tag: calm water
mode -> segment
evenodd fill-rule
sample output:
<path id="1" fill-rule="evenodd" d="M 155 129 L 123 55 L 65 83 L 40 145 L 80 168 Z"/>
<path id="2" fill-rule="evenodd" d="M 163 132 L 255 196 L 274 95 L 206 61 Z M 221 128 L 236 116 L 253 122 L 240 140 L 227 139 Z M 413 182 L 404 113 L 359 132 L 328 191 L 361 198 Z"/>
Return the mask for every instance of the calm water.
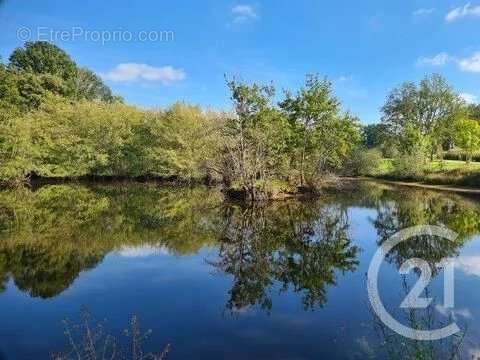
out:
<path id="1" fill-rule="evenodd" d="M 451 355 L 468 358 L 480 353 L 480 203 L 474 198 L 367 183 L 359 183 L 327 192 L 315 202 L 294 200 L 250 208 L 224 203 L 219 192 L 202 188 L 172 189 L 151 185 L 50 185 L 31 190 L 3 190 L 0 196 L 0 359 L 48 359 L 51 353 L 71 349 L 64 333 L 63 319 L 71 318 L 70 330 L 80 339 L 82 330 L 76 326 L 85 308 L 124 347 L 128 340 L 122 333 L 134 313 L 138 316 L 142 331 L 153 330 L 144 344 L 145 350 L 161 352 L 167 343 L 172 345 L 167 359 L 371 359 L 449 359 Z M 418 224 L 444 225 L 460 234 L 455 243 L 423 237 L 413 239 L 394 248 L 381 268 L 380 293 L 385 306 L 400 322 L 418 329 L 432 329 L 455 320 L 463 332 L 444 340 L 428 343 L 410 341 L 392 333 L 377 320 L 370 309 L 366 287 L 366 274 L 371 258 L 379 245 L 399 229 Z M 398 306 L 418 277 L 415 272 L 403 278 L 397 270 L 404 261 L 417 256 L 433 264 L 446 257 L 455 257 L 455 310 L 443 309 L 443 270 L 433 271 L 433 279 L 426 291 L 435 301 L 427 310 L 401 311 Z"/>

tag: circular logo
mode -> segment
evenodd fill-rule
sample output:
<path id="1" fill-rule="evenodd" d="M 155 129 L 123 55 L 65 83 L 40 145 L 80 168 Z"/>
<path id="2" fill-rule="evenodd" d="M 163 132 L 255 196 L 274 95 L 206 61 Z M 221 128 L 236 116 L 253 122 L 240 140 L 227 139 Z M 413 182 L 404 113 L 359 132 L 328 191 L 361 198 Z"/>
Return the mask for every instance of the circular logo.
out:
<path id="1" fill-rule="evenodd" d="M 23 41 L 27 41 L 31 39 L 31 34 L 32 36 L 31 29 L 27 27 L 21 27 L 17 29 L 16 36 L 17 34 L 17 39 Z"/>
<path id="2" fill-rule="evenodd" d="M 377 250 L 370 264 L 367 275 L 368 296 L 372 307 L 374 311 L 381 321 L 392 330 L 405 337 L 416 340 L 437 340 L 445 338 L 459 332 L 460 330 L 456 323 L 451 323 L 443 328 L 432 330 L 420 330 L 411 328 L 402 324 L 392 317 L 385 308 L 380 298 L 378 288 L 378 278 L 380 267 L 387 254 L 398 244 L 415 236 L 433 236 L 453 241 L 457 238 L 457 233 L 443 227 L 426 225 L 424 226 L 415 226 L 399 231 L 382 244 Z M 431 300 L 418 297 L 423 289 L 423 286 L 414 295 L 415 286 L 400 307 L 420 308 L 424 308 L 428 306 Z M 424 260 L 415 258 L 407 260 L 401 267 L 400 272 L 406 274 L 410 268 L 419 268 L 423 274 L 427 273 L 430 274 L 430 266 Z M 452 293 L 449 302 L 453 308 L 453 284 L 450 284 L 449 289 Z M 428 285 L 429 277 L 424 285 Z"/>

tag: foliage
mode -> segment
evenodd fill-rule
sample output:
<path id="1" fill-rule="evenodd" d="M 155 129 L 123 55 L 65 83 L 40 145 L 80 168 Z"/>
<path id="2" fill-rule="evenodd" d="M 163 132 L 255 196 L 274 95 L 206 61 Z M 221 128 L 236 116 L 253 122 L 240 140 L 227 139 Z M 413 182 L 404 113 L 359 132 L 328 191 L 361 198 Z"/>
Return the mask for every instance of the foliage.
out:
<path id="1" fill-rule="evenodd" d="M 178 103 L 173 105 L 165 111 L 154 114 L 152 122 L 143 129 L 145 133 L 150 132 L 149 137 L 153 145 L 151 149 L 147 149 L 147 156 L 151 158 L 151 163 L 155 164 L 152 173 L 166 177 L 178 177 L 188 181 L 192 181 L 214 175 L 210 174 L 215 171 L 215 157 L 222 148 L 223 144 L 221 133 L 222 120 L 217 114 L 203 111 L 197 106 L 193 106 L 182 103 Z M 145 143 L 138 145 L 145 147 Z"/>
<path id="2" fill-rule="evenodd" d="M 465 161 L 465 159 L 469 157 L 468 156 L 467 152 L 459 148 L 456 148 L 443 153 L 443 159 L 448 160 L 452 160 Z M 471 161 L 476 162 L 480 162 L 480 151 L 476 151 L 472 153 L 471 154 Z"/>
<path id="3" fill-rule="evenodd" d="M 379 152 L 366 150 L 378 147 L 386 157 L 398 157 L 394 162 L 396 176 L 417 177 L 422 175 L 428 157 L 432 160 L 436 153 L 440 156 L 455 145 L 461 148 L 470 160 L 478 149 L 478 106 L 464 104 L 442 77 L 435 75 L 427 77 L 418 84 L 406 83 L 392 91 L 383 107 L 382 123 L 361 127 L 357 118 L 341 111 L 341 105 L 333 94 L 332 83 L 315 75 L 307 75 L 304 85 L 295 93 L 287 91 L 279 103 L 275 103 L 274 85 L 246 84 L 233 79 L 227 81 L 234 109 L 234 114 L 206 111 L 197 106 L 179 103 L 158 111 L 149 111 L 126 105 L 91 70 L 80 67 L 63 50 L 48 42 L 31 42 L 13 52 L 7 64 L 0 64 L 0 182 L 11 184 L 23 183 L 33 176 L 63 178 L 107 176 L 112 177 L 157 177 L 190 183 L 202 181 L 221 182 L 227 187 L 243 193 L 246 198 L 257 200 L 314 188 L 331 174 L 344 173 L 348 167 L 353 175 L 376 173 Z"/>
<path id="4" fill-rule="evenodd" d="M 298 169 L 300 177 L 300 185 L 313 182 L 317 177 L 326 172 L 338 169 L 359 140 L 359 131 L 357 119 L 348 114 L 340 115 L 339 102 L 332 94 L 332 84 L 326 79 L 321 80 L 317 75 L 307 75 L 305 85 L 294 95 L 287 92 L 286 97 L 279 105 L 288 118 L 295 134 L 294 145 L 296 149 L 294 159 L 294 166 Z"/>
<path id="5" fill-rule="evenodd" d="M 0 69 L 0 84 L 0 100 L 19 107 L 24 111 L 37 109 L 48 95 L 56 95 L 73 100 L 84 99 L 94 101 L 114 102 L 122 99 L 113 95 L 111 91 L 96 74 L 87 69 L 78 67 L 66 52 L 51 43 L 40 41 L 35 42 L 27 42 L 24 47 L 15 49 L 9 59 L 9 63 Z"/>
<path id="6" fill-rule="evenodd" d="M 20 121 L 30 124 L 31 132 L 32 166 L 29 170 L 38 175 L 46 177 L 72 177 L 88 175 L 126 175 L 135 176 L 141 174 L 146 160 L 142 156 L 142 149 L 135 146 L 135 130 L 141 123 L 143 119 L 143 114 L 134 108 L 118 103 L 101 103 L 82 101 L 72 103 L 58 98 L 50 98 L 41 106 L 39 110 L 25 115 Z"/>
<path id="7" fill-rule="evenodd" d="M 156 176 L 190 182 L 205 180 L 223 181 L 227 186 L 238 186 L 252 198 L 265 198 L 272 190 L 267 188 L 274 183 L 285 183 L 286 187 L 313 183 L 324 174 L 340 169 L 359 139 L 357 119 L 348 114 L 340 114 L 338 101 L 333 97 L 330 83 L 313 75 L 307 76 L 306 85 L 294 96 L 289 94 L 278 106 L 273 103 L 275 91 L 272 85 L 245 84 L 234 80 L 227 81 L 235 111 L 233 115 L 204 111 L 196 106 L 180 103 L 160 111 L 147 111 L 124 105 L 93 71 L 78 66 L 63 50 L 47 42 L 27 42 L 25 46 L 14 50 L 7 65 L 0 65 L 0 147 L 1 161 L 0 180 L 7 182 L 21 182 L 33 175 L 44 177 L 121 176 L 125 177 Z"/>
<path id="8" fill-rule="evenodd" d="M 480 121 L 480 104 L 469 104 L 467 107 L 468 116 L 472 119 L 479 121 Z"/>
<path id="9" fill-rule="evenodd" d="M 420 152 L 413 152 L 407 153 L 401 155 L 393 161 L 394 173 L 401 178 L 416 179 L 425 173 L 425 163 L 426 159 L 424 154 Z"/>
<path id="10" fill-rule="evenodd" d="M 73 79 L 76 71 L 76 64 L 67 53 L 55 45 L 45 41 L 38 41 L 36 42 L 26 42 L 24 48 L 18 48 L 14 50 L 9 59 L 9 67 L 18 71 L 23 71 L 35 74 L 48 74 L 57 76 L 66 81 Z"/>
<path id="11" fill-rule="evenodd" d="M 77 68 L 76 71 L 73 84 L 74 90 L 74 98 L 80 99 L 93 100 L 99 100 L 107 102 L 111 102 L 115 100 L 115 98 L 112 94 L 112 92 L 109 87 L 105 85 L 101 79 L 94 73 L 88 69 L 82 68 Z"/>
<path id="12" fill-rule="evenodd" d="M 414 83 L 408 82 L 393 90 L 389 95 L 386 102 L 382 108 L 383 115 L 382 122 L 387 128 L 390 141 L 394 142 L 407 136 L 409 138 L 413 128 L 425 139 L 424 148 L 425 153 L 433 160 L 434 155 L 442 145 L 450 137 L 449 126 L 461 109 L 462 102 L 458 96 L 440 75 L 432 75 L 423 79 L 418 86 Z M 400 143 L 399 150 L 403 153 L 412 153 L 411 149 L 405 149 Z"/>
<path id="13" fill-rule="evenodd" d="M 236 114 L 227 119 L 224 129 L 226 166 L 224 171 L 226 184 L 229 184 L 234 181 L 239 183 L 242 190 L 247 193 L 252 200 L 256 199 L 258 190 L 264 193 L 266 183 L 282 169 L 286 160 L 289 133 L 290 129 L 286 120 L 279 111 L 272 106 L 271 100 L 274 95 L 274 86 L 261 86 L 256 84 L 250 85 L 238 82 L 234 79 L 227 81 Z"/>
<path id="14" fill-rule="evenodd" d="M 385 124 L 379 123 L 381 124 L 372 124 L 366 125 L 362 127 L 362 141 L 364 146 L 368 148 L 378 148 L 383 145 L 387 138 L 387 128 Z"/>
<path id="15" fill-rule="evenodd" d="M 380 169 L 383 159 L 382 154 L 380 150 L 375 148 L 371 149 L 366 149 L 359 147 L 353 151 L 351 155 L 345 165 L 345 170 L 349 175 L 358 176 L 365 176 L 376 175 Z"/>
<path id="16" fill-rule="evenodd" d="M 480 150 L 480 122 L 466 118 L 458 118 L 455 123 L 454 130 L 455 128 L 454 136 L 455 144 L 462 148 L 466 152 L 466 156 L 465 158 L 466 162 L 471 162 L 474 151 Z"/>

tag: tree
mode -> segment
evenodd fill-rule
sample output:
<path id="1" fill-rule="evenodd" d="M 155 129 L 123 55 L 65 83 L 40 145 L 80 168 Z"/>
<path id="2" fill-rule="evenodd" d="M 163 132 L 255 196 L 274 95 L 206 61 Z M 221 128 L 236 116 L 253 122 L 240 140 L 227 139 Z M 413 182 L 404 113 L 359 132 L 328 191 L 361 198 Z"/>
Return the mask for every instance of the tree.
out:
<path id="1" fill-rule="evenodd" d="M 468 113 L 470 118 L 472 119 L 480 122 L 480 104 L 469 104 L 467 108 Z"/>
<path id="2" fill-rule="evenodd" d="M 74 97 L 78 99 L 95 100 L 110 102 L 114 100 L 111 89 L 106 85 L 103 82 L 100 77 L 88 69 L 82 68 L 77 68 L 74 80 Z"/>
<path id="3" fill-rule="evenodd" d="M 471 161 L 472 156 L 475 151 L 480 149 L 480 126 L 479 122 L 468 118 L 462 118 L 457 119 L 455 123 L 455 131 L 454 136 L 455 144 L 463 149 L 467 154 L 465 159 L 467 163 Z"/>
<path id="4" fill-rule="evenodd" d="M 226 81 L 230 91 L 236 115 L 231 117 L 226 122 L 224 132 L 226 139 L 226 155 L 235 181 L 239 183 L 240 188 L 253 200 L 264 195 L 267 182 L 272 175 L 277 173 L 276 165 L 284 160 L 283 156 L 286 146 L 286 138 L 288 134 L 288 124 L 280 112 L 272 106 L 271 101 L 275 92 L 273 86 L 263 86 L 256 84 L 250 85 L 238 82 L 234 79 Z"/>
<path id="5" fill-rule="evenodd" d="M 434 74 L 423 79 L 418 86 L 414 83 L 408 82 L 393 90 L 389 95 L 385 104 L 382 108 L 383 115 L 382 120 L 383 124 L 387 127 L 388 132 L 392 139 L 397 139 L 405 132 L 407 128 L 412 126 L 418 129 L 422 135 L 428 139 L 427 151 L 432 160 L 435 153 L 444 141 L 444 137 L 449 134 L 444 130 L 454 118 L 461 107 L 461 100 L 447 83 L 445 79 L 439 75 Z"/>
<path id="6" fill-rule="evenodd" d="M 153 172 L 159 175 L 167 177 L 175 177 L 192 182 L 207 177 L 211 168 L 210 162 L 216 157 L 222 145 L 222 140 L 220 134 L 220 121 L 214 114 L 205 112 L 199 107 L 180 103 L 176 103 L 162 113 L 157 113 L 153 120 L 157 124 L 152 124 L 151 136 L 154 144 L 152 148 L 151 156 L 153 167 Z"/>
<path id="7" fill-rule="evenodd" d="M 385 124 L 379 123 L 381 124 L 369 124 L 362 127 L 362 138 L 364 146 L 368 148 L 368 149 L 381 147 L 384 143 L 386 139 L 387 134 L 387 130 Z"/>
<path id="8" fill-rule="evenodd" d="M 34 42 L 26 42 L 24 48 L 18 48 L 14 50 L 9 59 L 9 67 L 17 71 L 23 71 L 36 74 L 46 74 L 55 75 L 66 81 L 71 80 L 75 77 L 76 71 L 76 64 L 67 53 L 55 45 L 45 41 L 38 41 Z"/>
<path id="9" fill-rule="evenodd" d="M 90 70 L 85 68 L 79 68 L 69 55 L 56 46 L 47 42 L 37 41 L 39 42 L 27 42 L 24 48 L 18 48 L 12 53 L 8 67 L 9 72 L 16 83 L 19 92 L 27 109 L 38 108 L 46 93 L 50 93 L 64 97 L 79 100 L 84 99 L 94 101 L 112 102 L 121 100 L 113 95 L 111 89 L 104 84 L 100 77 Z"/>
<path id="10" fill-rule="evenodd" d="M 407 124 L 403 132 L 397 140 L 401 151 L 400 155 L 394 160 L 393 165 L 396 173 L 402 177 L 415 178 L 423 174 L 425 168 L 427 148 L 428 148 L 428 138 L 422 134 L 421 130 L 412 124 Z"/>
<path id="11" fill-rule="evenodd" d="M 321 79 L 316 75 L 307 75 L 305 85 L 294 95 L 287 92 L 286 97 L 279 105 L 290 122 L 296 135 L 295 145 L 299 153 L 298 165 L 300 176 L 300 185 L 303 186 L 306 182 L 310 182 L 322 173 L 340 166 L 343 159 L 353 148 L 359 140 L 359 131 L 357 119 L 349 114 L 341 115 L 338 101 L 332 94 L 332 83 L 325 79 Z"/>
<path id="12" fill-rule="evenodd" d="M 5 65 L 0 63 L 0 103 L 2 106 L 17 107 L 21 105 L 22 100 L 17 86 L 17 82 L 15 76 L 7 69 Z"/>

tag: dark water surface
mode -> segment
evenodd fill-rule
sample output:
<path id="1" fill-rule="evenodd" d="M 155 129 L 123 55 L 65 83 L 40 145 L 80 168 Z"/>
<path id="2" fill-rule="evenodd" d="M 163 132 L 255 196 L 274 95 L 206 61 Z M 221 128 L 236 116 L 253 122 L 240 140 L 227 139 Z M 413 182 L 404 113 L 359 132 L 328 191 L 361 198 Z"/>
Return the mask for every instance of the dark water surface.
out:
<path id="1" fill-rule="evenodd" d="M 121 332 L 129 326 L 131 315 L 136 314 L 144 331 L 153 330 L 143 347 L 149 351 L 162 352 L 166 344 L 172 344 L 167 359 L 430 359 L 471 358 L 480 351 L 480 201 L 456 195 L 367 183 L 356 183 L 327 191 L 320 199 L 307 201 L 291 200 L 253 208 L 224 203 L 220 192 L 206 188 L 178 189 L 143 184 L 75 185 L 47 185 L 34 190 L 0 190 L 0 359 L 49 359 L 52 352 L 71 350 L 62 322 L 66 318 L 77 324 L 85 307 L 123 347 L 129 340 Z M 414 238 L 394 248 L 381 268 L 379 284 L 382 300 L 392 315 L 404 324 L 417 329 L 435 329 L 454 320 L 463 331 L 442 341 L 422 342 L 405 339 L 393 333 L 379 322 L 370 309 L 366 286 L 366 273 L 371 259 L 378 246 L 400 229 L 419 224 L 443 225 L 460 234 L 454 243 L 426 237 Z M 447 257 L 455 257 L 455 309 L 443 309 L 443 270 L 434 270 L 427 292 L 435 300 L 427 310 L 400 310 L 399 305 L 419 276 L 416 272 L 402 278 L 397 269 L 407 260 L 414 257 L 423 259 L 432 265 Z"/>

